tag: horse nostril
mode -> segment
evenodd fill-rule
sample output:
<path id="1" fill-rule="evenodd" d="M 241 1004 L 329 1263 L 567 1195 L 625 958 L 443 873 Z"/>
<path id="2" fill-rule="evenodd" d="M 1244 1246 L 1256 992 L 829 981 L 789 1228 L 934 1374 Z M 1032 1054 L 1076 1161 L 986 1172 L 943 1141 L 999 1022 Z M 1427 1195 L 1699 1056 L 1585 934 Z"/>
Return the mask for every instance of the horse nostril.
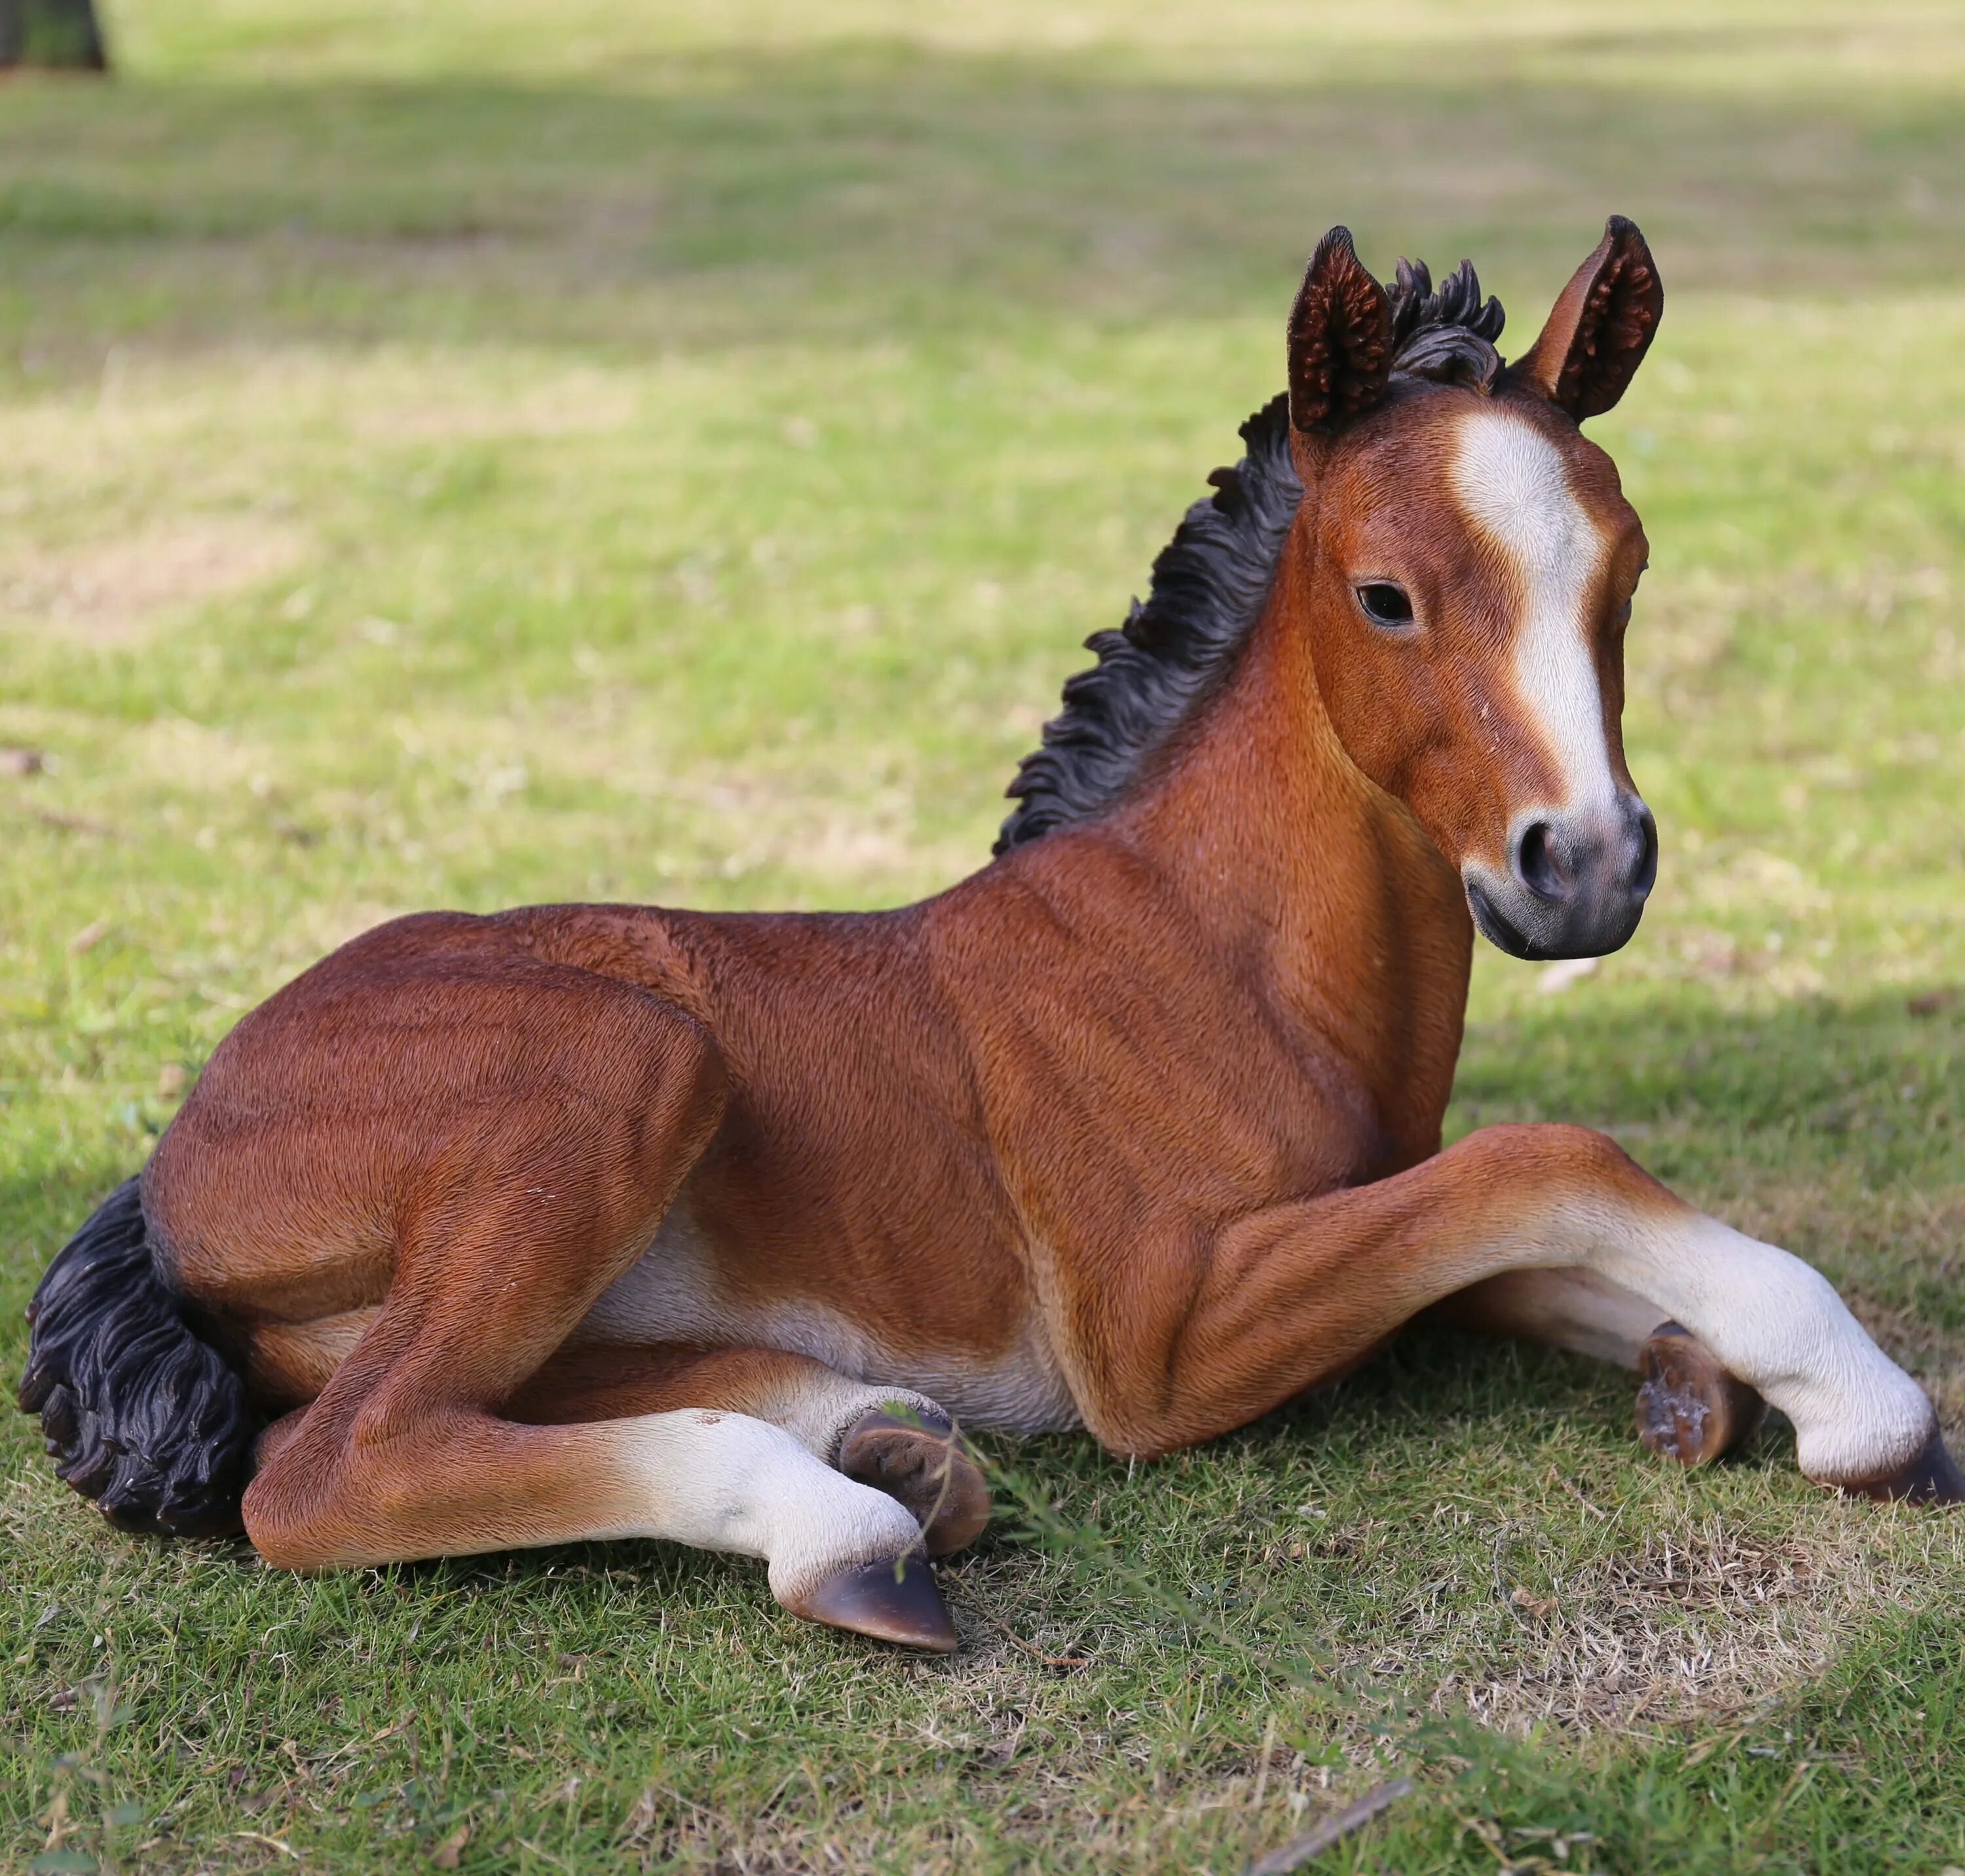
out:
<path id="1" fill-rule="evenodd" d="M 1545 901 L 1558 902 L 1570 896 L 1571 881 L 1558 858 L 1554 845 L 1554 830 L 1549 822 L 1536 822 L 1523 829 L 1516 847 L 1516 869 L 1519 877 L 1531 892 Z"/>
<path id="2" fill-rule="evenodd" d="M 1633 803 L 1632 818 L 1639 838 L 1639 851 L 1629 877 L 1629 890 L 1639 896 L 1647 896 L 1655 883 L 1658 864 L 1658 840 L 1655 819 L 1648 808 L 1642 801 Z"/>

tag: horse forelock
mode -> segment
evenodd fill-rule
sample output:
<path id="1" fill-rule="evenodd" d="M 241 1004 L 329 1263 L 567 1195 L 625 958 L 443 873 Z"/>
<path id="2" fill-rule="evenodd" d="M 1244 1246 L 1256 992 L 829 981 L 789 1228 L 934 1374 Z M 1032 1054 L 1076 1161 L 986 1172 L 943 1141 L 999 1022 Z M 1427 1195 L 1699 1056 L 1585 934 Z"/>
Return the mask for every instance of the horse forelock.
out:
<path id="1" fill-rule="evenodd" d="M 1098 661 L 1066 681 L 1063 709 L 1044 726 L 1040 747 L 1024 758 L 1005 793 L 1019 803 L 1003 822 L 993 850 L 997 854 L 1102 811 L 1124 793 L 1147 761 L 1227 678 L 1259 621 L 1304 491 L 1291 455 L 1287 394 L 1254 412 L 1240 428 L 1247 454 L 1208 477 L 1216 494 L 1193 505 L 1153 565 L 1147 599 L 1134 601 L 1121 628 L 1095 633 L 1085 642 Z M 1391 292 L 1394 386 L 1450 382 L 1490 391 L 1503 365 L 1494 345 L 1505 318 L 1500 301 L 1482 295 L 1472 263 L 1464 261 L 1434 291 L 1426 265 L 1401 260 Z"/>
<path id="2" fill-rule="evenodd" d="M 1434 291 L 1426 264 L 1401 259 L 1391 293 L 1394 377 L 1464 384 L 1483 392 L 1491 389 L 1503 362 L 1494 343 L 1503 330 L 1506 315 L 1499 299 L 1483 297 L 1472 262 L 1464 259 Z"/>

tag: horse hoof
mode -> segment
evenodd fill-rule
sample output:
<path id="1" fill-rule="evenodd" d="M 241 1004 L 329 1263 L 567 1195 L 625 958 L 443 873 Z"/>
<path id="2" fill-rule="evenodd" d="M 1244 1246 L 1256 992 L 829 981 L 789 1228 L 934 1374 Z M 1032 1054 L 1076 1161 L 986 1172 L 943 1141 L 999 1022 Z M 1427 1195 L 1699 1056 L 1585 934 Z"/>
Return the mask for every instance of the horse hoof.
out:
<path id="1" fill-rule="evenodd" d="M 1849 1495 L 1881 1501 L 1899 1499 L 1914 1503 L 1946 1504 L 1965 1502 L 1965 1479 L 1946 1449 L 1941 1433 L 1934 1429 L 1926 1443 L 1912 1460 L 1894 1472 L 1877 1481 L 1842 1485 L 1841 1489 Z"/>
<path id="2" fill-rule="evenodd" d="M 916 1411 L 903 1414 L 876 1410 L 862 1417 L 842 1438 L 837 1464 L 841 1472 L 898 1500 L 921 1524 L 927 1554 L 938 1557 L 963 1547 L 980 1533 L 989 1519 L 990 1498 L 986 1479 L 971 1451 L 950 1423 Z"/>
<path id="3" fill-rule="evenodd" d="M 1650 1451 L 1689 1467 L 1709 1463 L 1740 1445 L 1757 1429 L 1765 1410 L 1758 1393 L 1725 1370 L 1711 1353 L 1677 1323 L 1668 1322 L 1655 1331 L 1639 1351 L 1635 1419 L 1639 1440 Z"/>
<path id="4" fill-rule="evenodd" d="M 896 1560 L 878 1561 L 848 1567 L 822 1581 L 813 1590 L 785 1601 L 786 1607 L 810 1620 L 876 1639 L 944 1654 L 955 1651 L 958 1639 L 951 1618 L 926 1562 L 917 1554 Z"/>

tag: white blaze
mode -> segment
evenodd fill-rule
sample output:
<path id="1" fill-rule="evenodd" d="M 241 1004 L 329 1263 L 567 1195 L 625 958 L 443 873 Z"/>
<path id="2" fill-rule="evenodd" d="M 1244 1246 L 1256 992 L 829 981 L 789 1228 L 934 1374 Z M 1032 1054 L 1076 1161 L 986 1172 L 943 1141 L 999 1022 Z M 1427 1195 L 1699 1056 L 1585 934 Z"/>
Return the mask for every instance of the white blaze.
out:
<path id="1" fill-rule="evenodd" d="M 1561 452 L 1528 420 L 1499 407 L 1471 411 L 1460 423 L 1452 479 L 1463 510 L 1509 561 L 1523 600 L 1513 641 L 1516 685 L 1562 781 L 1563 798 L 1541 806 L 1613 813 L 1619 791 L 1612 774 L 1586 606 L 1600 574 L 1609 543 L 1569 488 Z"/>

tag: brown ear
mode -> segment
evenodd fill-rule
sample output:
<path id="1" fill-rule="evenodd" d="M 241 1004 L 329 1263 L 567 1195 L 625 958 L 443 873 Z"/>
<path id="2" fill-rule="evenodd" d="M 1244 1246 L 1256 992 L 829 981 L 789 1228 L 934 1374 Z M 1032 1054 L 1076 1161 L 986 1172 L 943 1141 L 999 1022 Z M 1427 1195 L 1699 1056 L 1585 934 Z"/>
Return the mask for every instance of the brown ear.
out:
<path id="1" fill-rule="evenodd" d="M 1663 291 L 1655 262 L 1639 228 L 1622 216 L 1611 217 L 1599 246 L 1564 288 L 1532 349 L 1509 368 L 1507 376 L 1552 401 L 1578 423 L 1613 407 L 1618 402 L 1651 342 L 1662 315 Z"/>
<path id="2" fill-rule="evenodd" d="M 1289 408 L 1292 426 L 1300 431 L 1328 430 L 1371 406 L 1383 394 L 1389 373 L 1392 314 L 1385 290 L 1357 259 L 1349 230 L 1338 226 L 1326 233 L 1315 249 L 1291 314 L 1288 339 Z"/>

